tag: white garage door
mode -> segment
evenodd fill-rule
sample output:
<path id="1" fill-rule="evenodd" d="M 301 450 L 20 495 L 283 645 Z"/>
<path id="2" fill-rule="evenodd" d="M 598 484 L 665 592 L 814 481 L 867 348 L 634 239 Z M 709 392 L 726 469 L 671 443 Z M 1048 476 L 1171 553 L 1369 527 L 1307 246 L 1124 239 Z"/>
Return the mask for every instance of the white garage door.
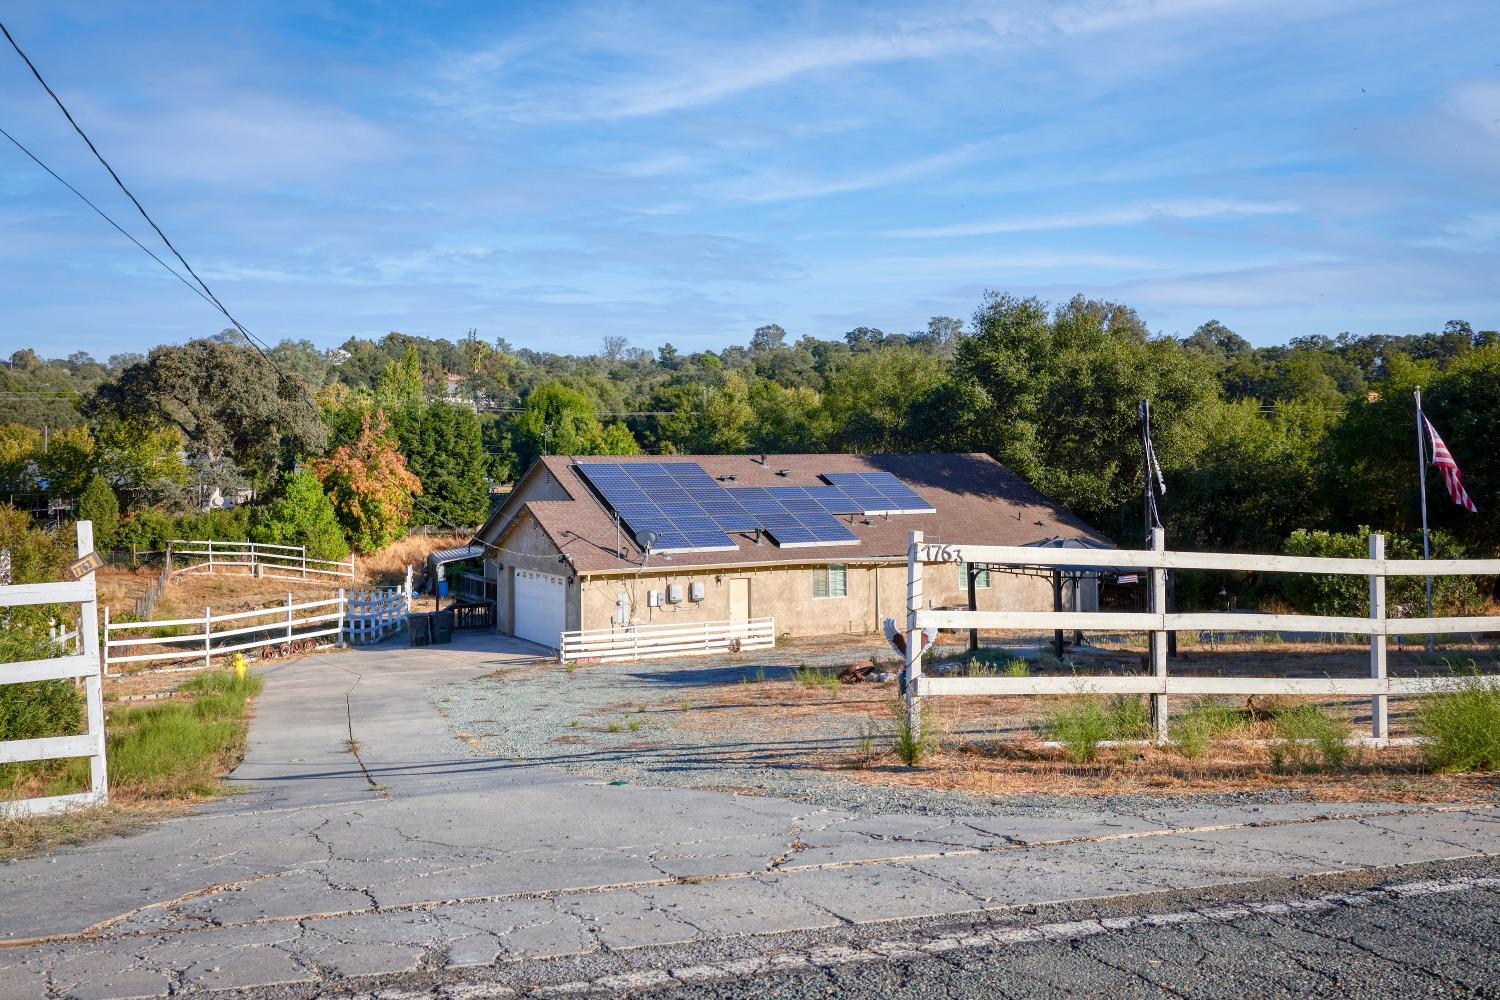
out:
<path id="1" fill-rule="evenodd" d="M 565 628 L 566 594 L 564 577 L 517 569 L 515 573 L 515 635 L 547 647 L 557 648 L 560 644 L 560 634 Z"/>

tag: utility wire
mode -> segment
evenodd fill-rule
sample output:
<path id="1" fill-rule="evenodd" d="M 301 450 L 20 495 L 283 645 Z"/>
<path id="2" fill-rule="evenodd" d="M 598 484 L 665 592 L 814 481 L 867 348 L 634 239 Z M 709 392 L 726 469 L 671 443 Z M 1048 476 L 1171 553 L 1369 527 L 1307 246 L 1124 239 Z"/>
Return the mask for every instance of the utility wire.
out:
<path id="1" fill-rule="evenodd" d="M 269 366 L 275 371 L 284 383 L 294 386 L 317 414 L 321 412 L 317 404 L 300 384 L 292 380 L 266 353 L 261 343 L 232 315 L 157 224 L 73 117 L 66 106 L 42 76 L 36 66 L 10 33 L 4 23 L 0 20 L 0 31 L 62 113 L 69 123 L 117 185 L 201 289 L 204 295 L 230 322 Z"/>
<path id="2" fill-rule="evenodd" d="M 191 291 L 205 301 L 213 305 L 212 301 L 197 287 L 124 228 L 73 185 L 57 173 L 3 127 L 0 127 L 0 133 L 47 173 L 64 186 L 93 210 L 97 214 L 159 264 L 187 287 Z"/>

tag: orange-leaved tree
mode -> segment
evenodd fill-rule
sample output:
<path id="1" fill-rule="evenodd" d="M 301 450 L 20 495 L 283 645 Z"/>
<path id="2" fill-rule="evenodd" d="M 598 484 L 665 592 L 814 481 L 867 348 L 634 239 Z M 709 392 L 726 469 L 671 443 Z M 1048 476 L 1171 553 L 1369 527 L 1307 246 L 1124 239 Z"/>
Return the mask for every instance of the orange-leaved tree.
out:
<path id="1" fill-rule="evenodd" d="M 352 546 L 360 553 L 370 553 L 404 536 L 412 513 L 414 498 L 422 492 L 421 482 L 408 468 L 387 425 L 383 412 L 376 409 L 374 416 L 365 415 L 361 432 L 352 444 L 339 447 L 327 457 L 314 462 L 314 468 L 333 504 Z"/>

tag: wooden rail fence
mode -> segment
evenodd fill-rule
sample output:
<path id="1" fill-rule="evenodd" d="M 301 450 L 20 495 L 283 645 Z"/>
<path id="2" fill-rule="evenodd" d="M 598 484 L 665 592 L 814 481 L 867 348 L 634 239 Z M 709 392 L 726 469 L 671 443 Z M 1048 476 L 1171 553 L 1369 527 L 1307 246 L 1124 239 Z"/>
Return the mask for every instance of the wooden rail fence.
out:
<path id="1" fill-rule="evenodd" d="M 90 763 L 90 787 L 87 792 L 18 800 L 0 800 L 0 817 L 43 814 L 78 806 L 104 804 L 108 797 L 95 575 L 91 572 L 77 581 L 0 586 L 0 607 L 70 604 L 78 605 L 77 635 L 64 637 L 76 642 L 76 652 L 42 659 L 0 664 L 0 685 L 61 679 L 84 680 L 87 731 L 79 735 L 55 736 L 0 742 L 0 763 L 87 757 Z M 80 557 L 93 552 L 93 532 L 90 520 L 76 523 L 77 550 Z"/>
<path id="2" fill-rule="evenodd" d="M 923 697 L 1092 693 L 1150 695 L 1158 742 L 1167 742 L 1168 696 L 1261 694 L 1367 696 L 1372 698 L 1371 740 L 1384 743 L 1389 737 L 1387 697 L 1453 689 L 1467 682 L 1461 677 L 1388 677 L 1387 640 L 1393 636 L 1500 632 L 1500 617 L 1390 618 L 1386 606 L 1386 578 L 1393 576 L 1500 575 L 1500 560 L 1385 559 L 1383 535 L 1371 535 L 1368 559 L 1166 551 L 1161 530 L 1156 529 L 1150 550 L 1047 549 L 1034 547 L 927 544 L 919 531 L 910 534 L 908 558 L 906 697 L 912 726 L 920 725 L 920 702 Z M 1149 632 L 1149 674 L 1133 676 L 1097 675 L 1022 677 L 930 677 L 923 675 L 919 637 L 925 628 L 945 630 L 1108 630 Z M 1123 612 L 935 610 L 927 608 L 923 591 L 925 563 L 975 563 L 1005 566 L 1142 569 L 1150 572 L 1149 611 Z M 1368 678 L 1212 677 L 1170 676 L 1167 667 L 1167 632 L 1189 630 L 1273 632 L 1335 632 L 1370 636 Z M 1367 576 L 1370 610 L 1367 617 L 1242 613 L 1166 613 L 1165 587 L 1167 570 L 1225 570 Z"/>
<path id="3" fill-rule="evenodd" d="M 625 626 L 561 633 L 560 659 L 564 662 L 610 662 L 654 659 L 765 648 L 773 648 L 775 644 L 774 618 L 766 617 L 733 622 L 719 621 L 685 624 Z"/>
<path id="4" fill-rule="evenodd" d="M 211 668 L 214 658 L 240 652 L 258 654 L 263 658 L 283 656 L 338 644 L 343 634 L 347 599 L 342 589 L 336 598 L 299 602 L 289 593 L 284 604 L 240 612 L 216 615 L 207 607 L 201 617 L 139 622 L 112 622 L 106 607 L 104 622 L 103 665 L 106 676 L 116 675 L 118 667 L 128 664 L 154 664 L 150 669 L 159 672 L 181 672 Z"/>
<path id="5" fill-rule="evenodd" d="M 329 578 L 355 580 L 355 560 L 339 561 L 323 560 L 307 556 L 305 546 L 289 546 L 250 542 L 173 540 L 168 543 L 167 574 L 212 573 L 220 569 L 245 568 L 254 576 L 285 579 L 324 580 Z"/>

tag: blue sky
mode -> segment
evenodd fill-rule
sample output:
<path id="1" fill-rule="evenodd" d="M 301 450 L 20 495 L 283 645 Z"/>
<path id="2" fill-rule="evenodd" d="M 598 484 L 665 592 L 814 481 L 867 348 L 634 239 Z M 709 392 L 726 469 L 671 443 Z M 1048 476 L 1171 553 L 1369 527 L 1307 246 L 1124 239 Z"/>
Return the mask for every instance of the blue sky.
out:
<path id="1" fill-rule="evenodd" d="M 1463 317 L 1479 328 L 1500 328 L 1500 22 L 1493 0 L 1418 3 L 1195 0 L 921 4 L 541 3 L 51 3 L 9 3 L 3 18 L 167 232 L 247 327 L 268 341 L 305 337 L 322 346 L 393 330 L 458 338 L 468 329 L 537 349 L 591 352 L 608 333 L 641 347 L 712 348 L 743 341 L 765 321 L 826 338 L 862 324 L 906 332 L 936 313 L 969 318 L 986 288 L 1062 300 L 1077 292 L 1133 304 L 1153 330 L 1180 335 L 1215 317 L 1261 345 L 1309 333 L 1422 332 Z M 6 347 L 108 355 L 217 331 L 207 307 L 6 144 L 0 141 L 0 337 Z M 144 227 L 15 58 L 0 51 L 0 123 L 144 239 Z"/>

